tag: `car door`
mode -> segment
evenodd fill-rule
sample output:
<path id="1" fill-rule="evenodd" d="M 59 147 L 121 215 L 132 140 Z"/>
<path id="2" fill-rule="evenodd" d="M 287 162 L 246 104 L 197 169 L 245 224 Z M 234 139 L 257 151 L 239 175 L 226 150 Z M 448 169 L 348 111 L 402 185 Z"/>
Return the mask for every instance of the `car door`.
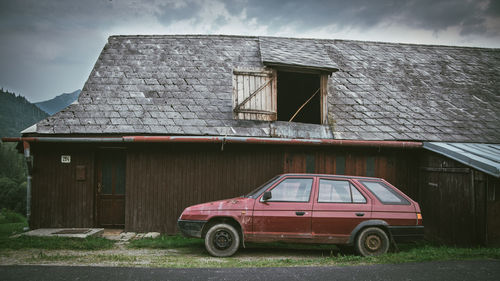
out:
<path id="1" fill-rule="evenodd" d="M 363 221 L 371 218 L 371 200 L 364 191 L 356 187 L 349 179 L 341 178 L 318 178 L 318 189 L 317 196 L 314 201 L 312 219 L 312 231 L 314 242 L 325 243 L 343 243 L 347 242 L 351 233 L 357 225 Z"/>
<path id="2" fill-rule="evenodd" d="M 272 197 L 267 200 L 263 200 L 262 195 L 258 197 L 254 205 L 253 220 L 253 233 L 249 236 L 249 240 L 262 241 L 303 241 L 312 237 L 311 230 L 312 198 L 313 191 L 314 177 L 287 176 L 268 189 L 271 193 Z"/>

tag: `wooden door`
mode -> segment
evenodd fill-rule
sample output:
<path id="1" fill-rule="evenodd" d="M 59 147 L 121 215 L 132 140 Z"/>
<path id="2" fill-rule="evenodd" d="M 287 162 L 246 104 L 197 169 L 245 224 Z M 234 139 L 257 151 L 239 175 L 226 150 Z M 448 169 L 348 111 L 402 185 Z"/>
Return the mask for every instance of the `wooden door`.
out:
<path id="1" fill-rule="evenodd" d="M 99 227 L 124 227 L 125 215 L 125 190 L 126 155 L 124 151 L 120 150 L 108 150 L 106 151 L 102 151 L 98 154 L 97 163 L 97 170 L 96 203 L 97 223 Z"/>
<path id="2" fill-rule="evenodd" d="M 475 244 L 475 219 L 474 206 L 475 202 L 473 189 L 471 185 L 472 181 L 470 168 L 445 168 L 423 167 L 421 171 L 420 201 L 426 234 L 426 236 L 432 239 L 436 239 L 449 244 L 468 245 Z"/>

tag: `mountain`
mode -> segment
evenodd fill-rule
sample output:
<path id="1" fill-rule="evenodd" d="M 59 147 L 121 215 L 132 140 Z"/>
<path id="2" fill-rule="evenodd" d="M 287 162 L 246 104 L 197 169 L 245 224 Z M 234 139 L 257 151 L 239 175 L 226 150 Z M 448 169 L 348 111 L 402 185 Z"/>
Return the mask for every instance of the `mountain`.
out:
<path id="1" fill-rule="evenodd" d="M 20 136 L 20 132 L 41 120 L 49 116 L 47 113 L 41 110 L 36 106 L 28 101 L 23 97 L 0 89 L 0 137 L 15 137 Z"/>
<path id="2" fill-rule="evenodd" d="M 40 102 L 35 103 L 35 105 L 50 115 L 52 115 L 60 111 L 65 108 L 76 100 L 77 100 L 81 90 L 77 90 L 71 93 L 64 93 L 52 99 L 46 101 Z"/>

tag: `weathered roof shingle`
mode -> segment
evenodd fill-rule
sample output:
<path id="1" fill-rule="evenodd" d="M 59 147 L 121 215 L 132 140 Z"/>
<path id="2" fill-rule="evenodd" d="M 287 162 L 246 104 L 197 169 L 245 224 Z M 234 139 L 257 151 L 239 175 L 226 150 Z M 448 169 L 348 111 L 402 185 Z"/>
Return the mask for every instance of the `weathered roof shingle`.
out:
<path id="1" fill-rule="evenodd" d="M 413 140 L 500 143 L 500 49 L 492 49 L 332 40 L 227 36 L 191 36 L 167 35 L 163 36 L 114 36 L 110 37 L 84 87 L 77 103 L 37 124 L 37 134 L 97 134 L 213 135 L 306 138 L 324 138 L 378 140 Z M 232 73 L 235 68 L 261 68 L 264 63 L 296 65 L 328 69 L 339 68 L 331 76 L 328 83 L 328 125 L 318 125 L 282 122 L 234 120 L 232 109 Z"/>

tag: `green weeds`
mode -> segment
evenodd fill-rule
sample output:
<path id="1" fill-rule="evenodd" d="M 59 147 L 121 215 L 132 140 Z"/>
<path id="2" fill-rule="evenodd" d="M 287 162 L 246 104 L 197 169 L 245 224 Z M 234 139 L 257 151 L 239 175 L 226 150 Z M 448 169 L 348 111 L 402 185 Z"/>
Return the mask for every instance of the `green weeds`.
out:
<path id="1" fill-rule="evenodd" d="M 475 247 L 470 248 L 447 246 L 425 242 L 414 244 L 399 244 L 400 251 L 374 257 L 364 257 L 343 254 L 335 245 L 321 245 L 274 243 L 247 243 L 245 248 L 240 249 L 233 257 L 225 258 L 217 258 L 209 256 L 205 250 L 203 240 L 178 236 L 161 236 L 154 239 L 150 238 L 130 241 L 125 248 L 119 247 L 112 241 L 103 238 L 91 237 L 84 239 L 74 238 L 22 236 L 15 238 L 10 238 L 13 234 L 21 233 L 26 224 L 25 222 L 7 223 L 0 224 L 0 263 L 10 263 L 15 260 L 15 264 L 38 264 L 42 263 L 57 264 L 70 264 L 89 265 L 96 264 L 114 266 L 185 267 L 283 267 L 306 266 L 334 266 L 376 264 L 393 264 L 409 262 L 441 261 L 446 260 L 491 259 L 500 259 L 500 248 Z"/>
<path id="2" fill-rule="evenodd" d="M 68 250 L 98 250 L 111 249 L 115 242 L 99 237 L 89 237 L 84 239 L 78 238 L 48 237 L 20 236 L 15 238 L 10 237 L 23 232 L 23 228 L 27 226 L 25 219 L 23 222 L 17 223 L 6 223 L 0 224 L 0 250 L 12 249 L 10 250 L 29 249 Z"/>
<path id="3" fill-rule="evenodd" d="M 203 248 L 204 244 L 203 240 L 194 238 L 189 238 L 178 235 L 172 236 L 163 235 L 157 238 L 147 238 L 135 240 L 131 241 L 128 245 L 129 248 L 141 248 L 162 249 L 185 248 Z"/>

